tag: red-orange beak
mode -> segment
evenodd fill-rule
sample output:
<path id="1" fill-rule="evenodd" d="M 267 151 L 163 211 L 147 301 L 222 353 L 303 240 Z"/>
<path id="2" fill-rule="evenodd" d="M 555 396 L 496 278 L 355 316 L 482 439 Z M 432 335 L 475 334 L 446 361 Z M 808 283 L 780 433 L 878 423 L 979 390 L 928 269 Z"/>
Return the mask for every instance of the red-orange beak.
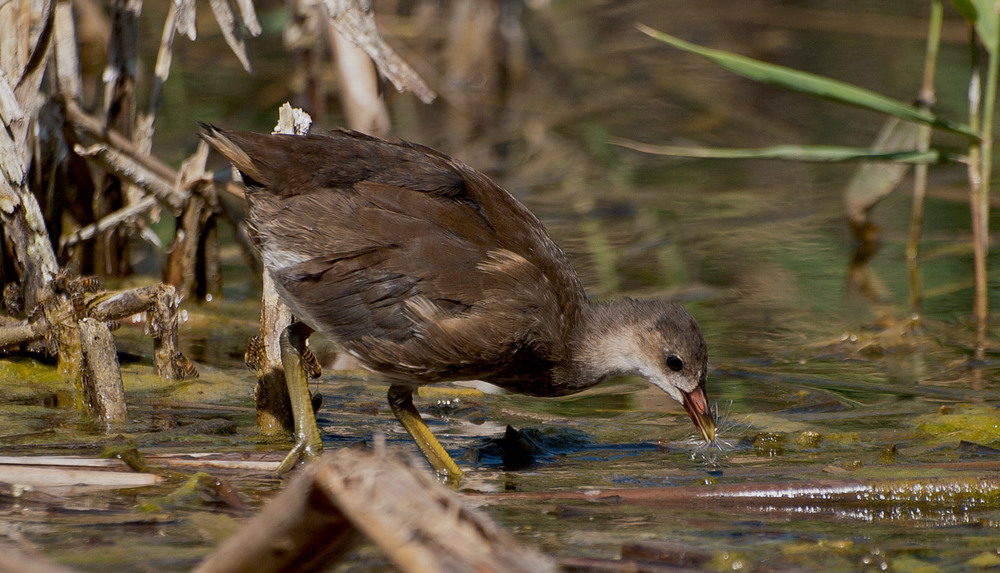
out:
<path id="1" fill-rule="evenodd" d="M 682 392 L 683 398 L 683 406 L 697 429 L 706 442 L 712 445 L 715 441 L 715 420 L 713 414 L 709 409 L 704 391 L 701 387 L 698 387 L 690 393 Z"/>

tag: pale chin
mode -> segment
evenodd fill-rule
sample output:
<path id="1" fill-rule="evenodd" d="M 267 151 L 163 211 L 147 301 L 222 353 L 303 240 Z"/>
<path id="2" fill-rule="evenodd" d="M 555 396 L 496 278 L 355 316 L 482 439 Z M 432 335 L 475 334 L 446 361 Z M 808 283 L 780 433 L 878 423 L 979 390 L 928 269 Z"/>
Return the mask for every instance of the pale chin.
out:
<path id="1" fill-rule="evenodd" d="M 684 400 L 681 390 L 667 381 L 658 379 L 654 379 L 649 381 L 659 388 L 664 391 L 679 403 L 683 404 Z"/>

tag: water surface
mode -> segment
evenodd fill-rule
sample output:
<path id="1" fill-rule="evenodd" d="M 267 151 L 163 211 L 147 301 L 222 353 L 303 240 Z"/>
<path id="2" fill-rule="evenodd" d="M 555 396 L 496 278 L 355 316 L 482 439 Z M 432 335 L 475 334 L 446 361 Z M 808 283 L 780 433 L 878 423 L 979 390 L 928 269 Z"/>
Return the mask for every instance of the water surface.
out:
<path id="1" fill-rule="evenodd" d="M 682 505 L 632 500 L 585 501 L 545 498 L 544 492 L 767 484 L 793 493 L 799 485 L 998 477 L 1000 438 L 995 331 L 984 361 L 972 361 L 972 250 L 960 168 L 934 168 L 923 243 L 924 304 L 915 322 L 910 306 L 904 250 L 910 206 L 905 189 L 891 196 L 875 211 L 883 245 L 862 275 L 849 273 L 853 247 L 842 213 L 841 192 L 853 167 L 762 162 L 682 161 L 639 154 L 608 143 L 612 135 L 653 143 L 749 146 L 789 143 L 868 144 L 882 118 L 753 84 L 651 41 L 632 29 L 635 20 L 700 43 L 835 76 L 908 100 L 919 85 L 926 3 L 796 3 L 810 18 L 785 19 L 786 5 L 755 0 L 733 9 L 730 2 L 592 2 L 552 7 L 553 20 L 530 10 L 525 18 L 535 68 L 477 132 L 453 127 L 464 111 L 448 100 L 417 112 L 406 96 L 390 98 L 403 136 L 440 148 L 488 172 L 532 208 L 570 255 L 594 296 L 661 296 L 682 302 L 700 322 L 710 348 L 709 398 L 719 406 L 721 448 L 700 446 L 680 405 L 639 379 L 619 379 L 567 399 L 547 400 L 502 394 L 474 385 L 444 385 L 423 390 L 418 406 L 468 475 L 462 485 L 470 499 L 525 542 L 559 558 L 619 559 L 634 542 L 670 542 L 697 554 L 696 567 L 711 570 L 969 570 L 1000 565 L 1000 504 L 994 494 L 954 498 L 735 504 L 695 498 Z M 208 490 L 182 490 L 185 474 L 156 486 L 123 490 L 65 491 L 20 499 L 0 494 L 3 534 L 81 570 L 187 570 L 282 486 L 266 473 L 223 471 L 248 508 L 242 511 Z M 220 452 L 277 460 L 288 443 L 268 443 L 255 435 L 251 375 L 241 363 L 246 340 L 256 331 L 258 285 L 233 247 L 226 247 L 225 296 L 210 303 L 184 302 L 183 346 L 202 372 L 198 380 L 164 383 L 151 375 L 151 343 L 130 325 L 115 333 L 122 349 L 138 359 L 123 368 L 132 422 L 121 432 L 145 454 Z M 287 80 L 274 24 L 268 37 L 256 44 L 258 75 L 249 79 L 224 62 L 204 86 L 201 44 L 182 46 L 158 132 L 164 149 L 192 149 L 195 120 L 269 130 L 262 112 L 288 96 L 273 86 Z M 76 411 L 73 394 L 51 365 L 11 359 L 0 363 L 0 454 L 100 454 L 108 438 Z M 392 447 L 414 448 L 385 405 L 385 384 L 376 378 L 327 371 L 315 387 L 327 399 L 318 416 L 327 447 L 363 445 L 382 432 Z M 940 79 L 941 111 L 961 118 L 966 52 L 946 34 Z M 528 432 L 542 445 L 533 466 L 507 469 L 488 446 L 509 425 Z M 343 569 L 372 570 L 386 565 L 377 552 L 362 547 Z M 220 98 L 243 85 L 264 101 Z M 265 21 L 281 21 L 281 6 L 261 6 Z M 144 16 L 154 21 L 163 9 L 150 5 Z M 850 276 L 865 276 L 867 290 L 849 282 Z M 845 29 L 835 15 L 860 22 Z M 542 493 L 537 497 L 503 497 L 510 493 Z M 899 27 L 862 24 L 898 20 Z"/>

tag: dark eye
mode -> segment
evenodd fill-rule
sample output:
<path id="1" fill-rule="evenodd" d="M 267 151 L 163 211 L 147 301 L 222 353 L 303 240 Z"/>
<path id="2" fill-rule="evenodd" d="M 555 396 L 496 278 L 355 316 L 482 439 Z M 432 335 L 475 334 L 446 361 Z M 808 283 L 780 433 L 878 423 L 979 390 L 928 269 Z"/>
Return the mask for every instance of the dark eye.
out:
<path id="1" fill-rule="evenodd" d="M 666 358 L 666 363 L 669 368 L 674 371 L 681 371 L 684 365 L 683 360 L 679 356 L 675 355 L 671 355 Z"/>

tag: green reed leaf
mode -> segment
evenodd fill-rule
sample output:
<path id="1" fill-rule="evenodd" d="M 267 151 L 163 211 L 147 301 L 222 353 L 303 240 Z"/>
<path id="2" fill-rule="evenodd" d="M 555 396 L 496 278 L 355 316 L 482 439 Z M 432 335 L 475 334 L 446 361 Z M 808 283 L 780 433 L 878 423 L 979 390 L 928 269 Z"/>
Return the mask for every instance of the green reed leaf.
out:
<path id="1" fill-rule="evenodd" d="M 975 25 L 977 18 L 977 10 L 972 0 L 949 0 L 955 9 L 970 25 Z"/>
<path id="2" fill-rule="evenodd" d="M 779 86 L 791 90 L 880 112 L 906 120 L 930 125 L 936 128 L 978 139 L 978 133 L 967 125 L 953 123 L 939 118 L 932 113 L 861 87 L 815 74 L 761 61 L 719 50 L 699 46 L 640 24 L 639 30 L 656 39 L 674 47 L 703 57 L 732 72 L 754 80 Z"/>
<path id="3" fill-rule="evenodd" d="M 891 150 L 838 146 L 815 146 L 781 145 L 758 148 L 724 148 L 669 146 L 642 143 L 623 138 L 612 138 L 610 143 L 646 153 L 678 157 L 724 159 L 776 159 L 815 162 L 836 162 L 862 160 L 871 161 L 887 161 L 914 164 L 933 164 L 948 161 L 961 161 L 959 155 L 937 149 L 931 149 L 924 152 L 913 150 Z"/>

